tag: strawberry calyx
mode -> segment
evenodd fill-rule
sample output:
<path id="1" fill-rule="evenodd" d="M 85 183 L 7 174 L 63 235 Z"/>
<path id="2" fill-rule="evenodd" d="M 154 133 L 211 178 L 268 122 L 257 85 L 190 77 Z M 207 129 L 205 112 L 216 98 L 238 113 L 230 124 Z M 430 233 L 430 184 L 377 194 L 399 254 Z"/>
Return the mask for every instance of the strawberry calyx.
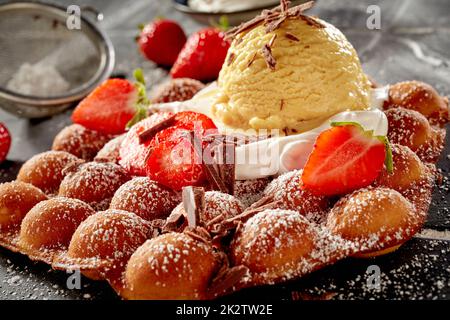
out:
<path id="1" fill-rule="evenodd" d="M 148 106 L 150 103 L 146 93 L 146 84 L 142 69 L 137 69 L 134 71 L 135 85 L 138 95 L 135 107 L 136 107 L 136 112 L 132 119 L 127 123 L 126 128 L 128 130 L 134 125 L 140 121 L 148 117 Z"/>
<path id="2" fill-rule="evenodd" d="M 330 126 L 332 127 L 349 126 L 354 126 L 358 128 L 363 131 L 363 134 L 370 138 L 375 138 L 377 139 L 384 144 L 386 153 L 385 160 L 385 166 L 388 173 L 392 173 L 393 171 L 393 162 L 392 149 L 389 140 L 386 136 L 374 136 L 374 131 L 372 130 L 365 130 L 363 126 L 360 124 L 356 122 L 347 121 L 343 121 L 341 122 L 331 122 Z"/>
<path id="3" fill-rule="evenodd" d="M 218 22 L 217 22 L 213 20 L 210 21 L 210 25 L 224 32 L 230 29 L 230 25 L 228 17 L 226 15 L 222 15 L 222 17 L 221 15 Z"/>

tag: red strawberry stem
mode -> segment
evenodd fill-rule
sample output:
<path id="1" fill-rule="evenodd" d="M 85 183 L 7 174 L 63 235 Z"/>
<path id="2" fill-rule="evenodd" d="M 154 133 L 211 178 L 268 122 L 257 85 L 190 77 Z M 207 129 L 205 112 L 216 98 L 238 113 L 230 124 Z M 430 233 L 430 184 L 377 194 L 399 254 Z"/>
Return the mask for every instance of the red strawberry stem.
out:
<path id="1" fill-rule="evenodd" d="M 385 159 L 385 166 L 389 174 L 393 172 L 393 160 L 392 151 L 389 140 L 386 136 L 373 136 L 373 130 L 368 131 L 364 130 L 363 126 L 360 124 L 356 122 L 331 122 L 330 126 L 334 127 L 343 126 L 355 126 L 362 130 L 364 133 L 370 137 L 373 137 L 377 139 L 385 145 L 386 154 Z"/>

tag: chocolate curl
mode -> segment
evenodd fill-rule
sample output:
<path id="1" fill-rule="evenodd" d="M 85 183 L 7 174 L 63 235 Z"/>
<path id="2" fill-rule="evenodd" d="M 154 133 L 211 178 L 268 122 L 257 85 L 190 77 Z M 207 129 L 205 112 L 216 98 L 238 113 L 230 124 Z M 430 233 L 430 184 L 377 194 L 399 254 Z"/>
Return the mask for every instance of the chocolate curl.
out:
<path id="1" fill-rule="evenodd" d="M 276 69 L 276 64 L 277 64 L 276 60 L 273 55 L 271 47 L 267 44 L 265 44 L 262 49 L 262 54 L 265 60 L 267 65 L 272 71 Z"/>
<path id="2" fill-rule="evenodd" d="M 273 209 L 277 208 L 281 206 L 282 202 L 281 200 L 274 201 L 272 196 L 264 197 L 245 210 L 240 214 L 236 216 L 227 219 L 223 221 L 223 225 L 227 226 L 236 225 L 236 222 L 246 222 L 250 218 L 258 213 L 268 209 Z"/>
<path id="3" fill-rule="evenodd" d="M 146 142 L 150 140 L 159 132 L 170 127 L 174 124 L 175 120 L 175 114 L 167 119 L 162 121 L 150 128 L 142 132 L 139 136 L 139 141 L 141 144 Z"/>
<path id="4" fill-rule="evenodd" d="M 182 199 L 184 208 L 187 215 L 188 227 L 195 228 L 202 225 L 201 217 L 204 212 L 205 208 L 205 192 L 203 187 L 197 187 L 189 186 L 183 188 L 182 193 Z"/>
<path id="5" fill-rule="evenodd" d="M 280 27 L 280 26 L 286 18 L 301 18 L 303 12 L 313 7 L 315 1 L 310 1 L 291 8 L 289 8 L 290 1 L 281 0 L 280 5 L 270 10 L 263 10 L 261 14 L 253 19 L 249 21 L 245 22 L 238 26 L 229 30 L 226 34 L 226 39 L 231 39 L 236 37 L 237 35 L 254 28 L 263 22 L 266 27 L 266 32 L 268 33 L 273 31 Z M 316 23 L 312 22 L 314 26 L 318 27 L 322 27 L 321 23 Z"/>
<path id="6" fill-rule="evenodd" d="M 291 33 L 287 32 L 285 33 L 285 37 L 289 39 L 290 40 L 297 42 L 300 41 L 298 37 Z"/>
<path id="7" fill-rule="evenodd" d="M 186 218 L 181 211 L 176 214 L 171 214 L 167 219 L 161 229 L 161 233 L 166 233 L 176 231 L 176 233 L 179 229 L 184 223 L 186 219 Z"/>
<path id="8" fill-rule="evenodd" d="M 214 152 L 210 160 L 203 164 L 207 178 L 213 190 L 217 190 L 223 193 L 234 194 L 235 182 L 235 151 L 236 143 L 231 143 L 227 141 L 229 139 L 222 136 L 217 136 L 217 138 L 210 140 L 210 150 Z M 215 142 L 217 145 L 213 145 Z M 211 137 L 206 138 L 211 139 Z"/>
<path id="9" fill-rule="evenodd" d="M 235 287 L 239 285 L 242 281 L 248 274 L 250 270 L 245 266 L 241 265 L 230 268 L 227 268 L 221 271 L 213 280 L 208 290 L 208 294 L 212 297 L 216 297 L 230 292 L 235 291 Z"/>
<path id="10" fill-rule="evenodd" d="M 245 210 L 240 214 L 236 216 L 226 219 L 212 226 L 212 232 L 214 235 L 213 239 L 213 243 L 218 243 L 220 244 L 222 240 L 229 236 L 233 230 L 239 231 L 236 229 L 249 219 L 258 213 L 268 209 L 273 209 L 281 207 L 282 201 L 280 200 L 274 201 L 273 196 L 268 196 L 264 197 Z"/>
<path id="11" fill-rule="evenodd" d="M 326 28 L 326 26 L 317 20 L 316 20 L 309 16 L 304 15 L 300 15 L 300 18 L 305 21 L 308 25 L 318 28 Z"/>

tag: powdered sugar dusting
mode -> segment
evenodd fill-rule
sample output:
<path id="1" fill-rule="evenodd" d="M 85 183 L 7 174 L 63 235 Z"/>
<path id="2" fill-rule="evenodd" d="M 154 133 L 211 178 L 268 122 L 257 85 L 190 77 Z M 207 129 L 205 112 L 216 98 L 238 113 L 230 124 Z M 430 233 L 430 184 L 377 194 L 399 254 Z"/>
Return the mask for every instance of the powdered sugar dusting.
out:
<path id="1" fill-rule="evenodd" d="M 158 218 L 165 218 L 180 201 L 180 195 L 177 193 L 164 187 L 156 182 L 146 177 L 135 177 L 120 187 L 116 192 L 111 202 L 110 209 L 118 209 L 133 212 L 145 219 L 150 220 Z"/>

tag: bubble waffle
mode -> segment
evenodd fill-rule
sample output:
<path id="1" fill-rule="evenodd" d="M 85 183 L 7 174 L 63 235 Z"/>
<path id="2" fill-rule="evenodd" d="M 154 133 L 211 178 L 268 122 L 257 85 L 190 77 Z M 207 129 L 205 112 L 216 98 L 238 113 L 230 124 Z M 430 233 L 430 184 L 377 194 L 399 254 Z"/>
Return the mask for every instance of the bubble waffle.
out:
<path id="1" fill-rule="evenodd" d="M 149 223 L 136 215 L 129 212 L 118 210 L 110 210 L 103 212 L 99 212 L 90 216 L 78 226 L 73 235 L 67 250 L 55 258 L 53 262 L 53 267 L 57 269 L 70 270 L 80 270 L 86 277 L 96 280 L 108 280 L 116 286 L 121 282 L 121 275 L 129 258 L 137 248 L 152 236 L 153 229 Z"/>
<path id="2" fill-rule="evenodd" d="M 124 294 L 124 298 L 131 299 L 207 299 L 207 290 L 209 282 L 220 265 L 212 246 L 206 242 L 199 241 L 184 233 L 177 233 L 171 232 L 147 241 L 133 254 L 128 263 L 125 274 L 125 278 L 127 289 Z"/>
<path id="3" fill-rule="evenodd" d="M 62 180 L 64 179 L 63 169 L 71 163 L 79 163 L 83 161 L 71 154 L 63 151 L 49 151 L 36 155 L 29 160 L 21 167 L 16 180 L 29 183 L 40 189 L 48 195 L 57 194 Z"/>
<path id="4" fill-rule="evenodd" d="M 0 245 L 14 251 L 17 251 L 16 243 L 18 234 L 20 233 L 20 226 L 25 215 L 38 203 L 47 199 L 47 196 L 42 191 L 30 184 L 17 181 L 8 183 L 0 184 Z"/>
<path id="5" fill-rule="evenodd" d="M 108 162 L 117 163 L 118 165 L 120 155 L 119 154 L 120 147 L 123 140 L 124 140 L 125 136 L 126 135 L 122 134 L 106 143 L 103 147 L 97 154 L 94 159 L 94 161 L 104 162 Z"/>
<path id="6" fill-rule="evenodd" d="M 301 171 L 295 170 L 282 175 L 271 182 L 264 191 L 264 195 L 269 196 L 273 196 L 274 200 L 281 200 L 281 205 L 280 207 L 284 209 L 297 211 L 304 215 L 314 219 L 319 220 L 323 217 L 329 206 L 329 200 L 325 197 L 315 195 L 306 190 L 301 189 Z"/>
<path id="7" fill-rule="evenodd" d="M 79 158 L 87 161 L 91 161 L 104 146 L 107 142 L 113 138 L 113 136 L 100 133 L 86 128 L 78 124 L 74 124 L 64 128 L 55 138 L 52 146 L 52 150 L 57 151 L 64 151 L 74 155 Z"/>
<path id="8" fill-rule="evenodd" d="M 226 219 L 236 216 L 242 213 L 244 207 L 240 201 L 234 197 L 230 195 L 215 191 L 210 191 L 205 193 L 204 198 L 205 203 L 204 206 L 204 211 L 202 211 L 200 219 L 205 223 L 207 229 L 211 229 L 215 225 Z M 172 212 L 167 221 L 167 227 L 179 231 L 183 231 L 188 225 L 187 214 L 183 203 L 180 203 Z"/>
<path id="9" fill-rule="evenodd" d="M 80 200 L 58 197 L 40 202 L 29 211 L 22 221 L 20 233 L 17 239 L 17 246 L 20 252 L 26 254 L 30 259 L 44 262 L 51 264 L 55 256 L 67 249 L 73 234 L 78 226 L 91 215 L 96 213 L 90 206 Z"/>
<path id="10" fill-rule="evenodd" d="M 356 256 L 369 254 L 377 256 L 377 252 L 401 245 L 419 231 L 426 217 L 426 213 L 418 209 L 398 192 L 394 190 L 385 188 L 375 188 L 373 189 L 365 189 L 359 190 L 339 200 L 330 212 L 326 224 L 329 230 L 347 240 L 349 240 L 357 244 L 360 249 L 355 254 Z"/>
<path id="11" fill-rule="evenodd" d="M 342 196 L 332 198 L 315 195 L 302 188 L 301 171 L 291 171 L 273 180 L 265 179 L 236 182 L 235 196 L 213 191 L 204 192 L 192 226 L 192 210 L 186 210 L 186 203 L 180 204 L 180 195 L 146 178 L 131 178 L 129 173 L 116 164 L 118 140 L 112 142 L 100 153 L 114 156 L 98 156 L 98 162 L 81 163 L 79 159 L 63 153 L 51 152 L 37 156 L 25 164 L 18 179 L 38 173 L 45 177 L 39 170 L 50 167 L 56 179 L 42 182 L 39 177 L 28 180 L 50 194 L 59 187 L 59 197 L 50 199 L 36 187 L 21 180 L 0 185 L 0 245 L 46 263 L 59 270 L 79 270 L 92 279 L 108 281 L 121 297 L 128 299 L 211 299 L 246 287 L 277 283 L 300 277 L 347 257 L 371 257 L 392 252 L 417 233 L 425 221 L 437 172 L 435 165 L 444 143 L 445 131 L 441 128 L 448 120 L 448 101 L 432 93 L 425 85 L 406 83 L 391 86 L 390 99 L 385 106 L 390 128 L 389 136 L 392 142 L 393 172 L 383 169 L 373 185 Z M 429 92 L 420 99 L 408 93 L 412 85 Z M 57 158 L 55 166 L 47 166 L 53 157 Z M 222 239 L 224 233 L 228 239 L 217 244 L 217 238 Z M 175 206 L 168 220 L 164 219 Z"/>
<path id="12" fill-rule="evenodd" d="M 121 166 L 111 163 L 107 163 L 89 162 L 91 163 L 76 164 L 66 167 L 64 171 L 66 175 L 61 184 L 59 190 L 59 195 L 65 197 L 73 198 L 81 200 L 89 204 L 96 210 L 104 210 L 108 208 L 112 198 L 118 188 L 131 178 L 128 174 Z"/>
<path id="13" fill-rule="evenodd" d="M 167 217 L 175 206 L 180 202 L 180 196 L 175 192 L 153 181 L 146 177 L 136 177 L 121 186 L 115 193 L 110 205 L 111 209 L 123 210 L 132 212 L 149 221 L 162 218 L 163 219 Z"/>

